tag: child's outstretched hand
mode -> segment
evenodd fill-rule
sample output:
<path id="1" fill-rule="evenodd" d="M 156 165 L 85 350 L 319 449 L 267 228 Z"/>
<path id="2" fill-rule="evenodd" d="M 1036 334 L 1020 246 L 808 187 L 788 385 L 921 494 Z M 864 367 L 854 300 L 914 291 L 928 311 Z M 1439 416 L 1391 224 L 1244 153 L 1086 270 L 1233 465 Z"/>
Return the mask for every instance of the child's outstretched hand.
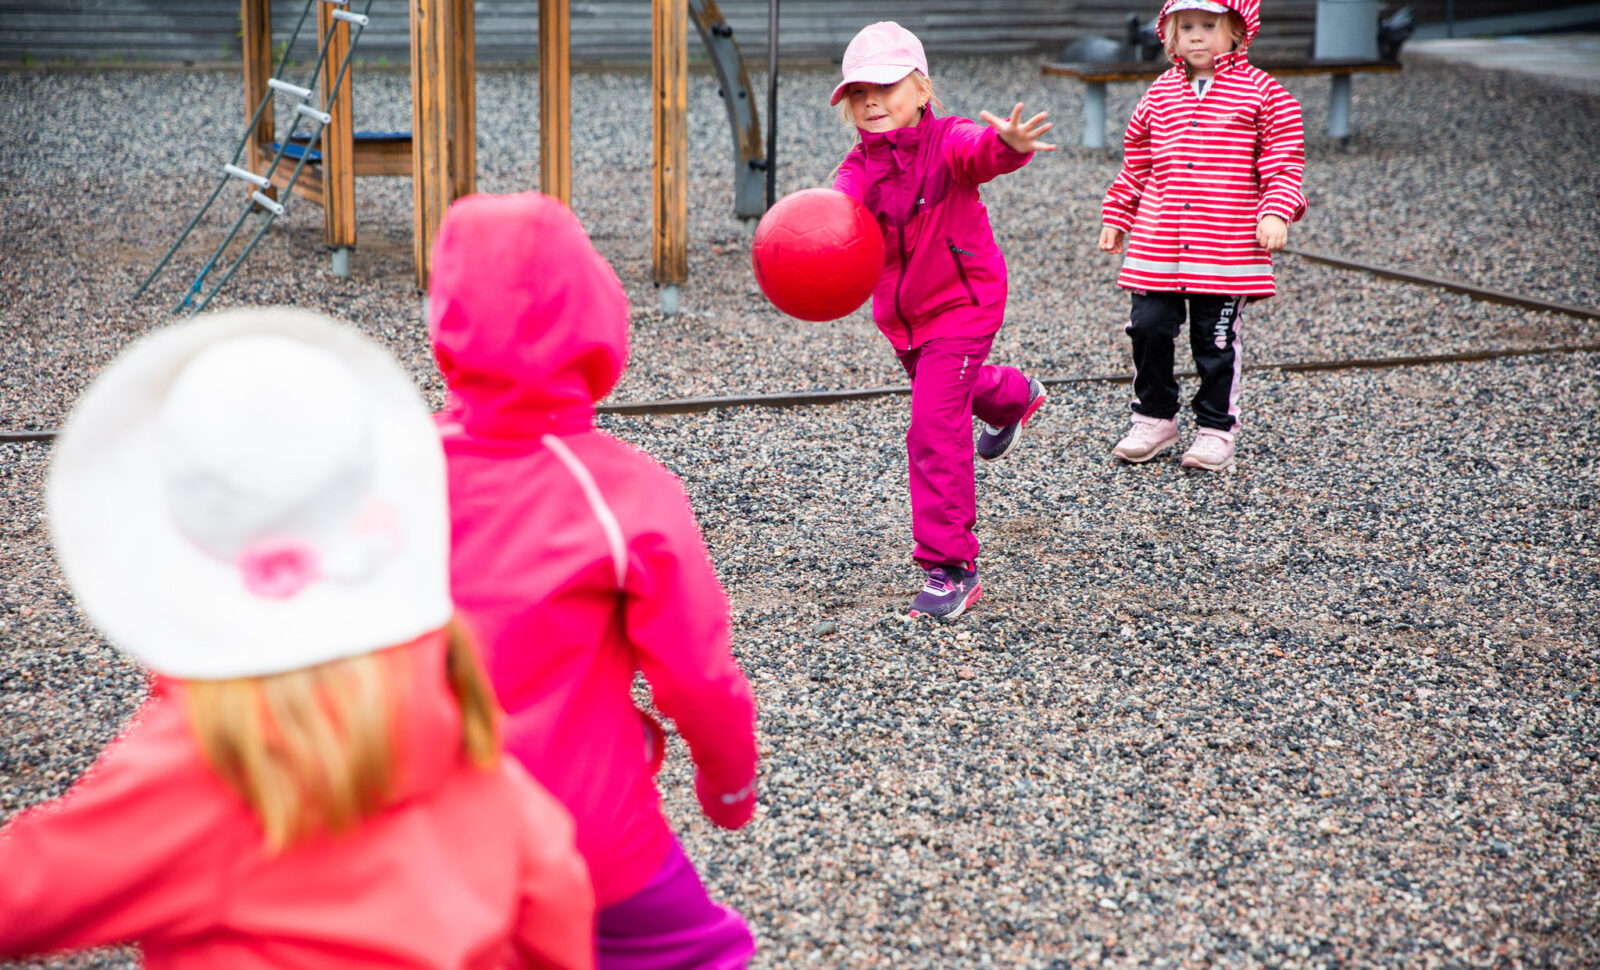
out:
<path id="1" fill-rule="evenodd" d="M 1258 242 L 1269 252 L 1275 252 L 1281 250 L 1287 243 L 1287 224 L 1279 216 L 1267 215 L 1262 217 L 1258 224 L 1257 235 Z"/>
<path id="2" fill-rule="evenodd" d="M 695 791 L 703 812 L 716 826 L 726 829 L 737 829 L 749 822 L 754 813 L 757 801 L 757 783 L 754 778 L 741 790 L 730 793 L 718 791 L 703 773 L 697 772 L 695 779 Z"/>
<path id="3" fill-rule="evenodd" d="M 1013 150 L 1020 153 L 1027 153 L 1035 151 L 1053 151 L 1057 147 L 1053 144 L 1041 142 L 1037 139 L 1054 126 L 1046 121 L 1047 113 L 1041 112 L 1024 122 L 1020 120 L 1023 109 L 1023 103 L 1017 103 L 1008 117 L 1002 119 L 985 110 L 980 112 L 980 117 L 995 129 L 1003 142 Z"/>
<path id="4" fill-rule="evenodd" d="M 1103 226 L 1098 245 L 1101 250 L 1114 254 L 1120 254 L 1123 249 L 1124 234 L 1122 230 L 1111 226 Z"/>

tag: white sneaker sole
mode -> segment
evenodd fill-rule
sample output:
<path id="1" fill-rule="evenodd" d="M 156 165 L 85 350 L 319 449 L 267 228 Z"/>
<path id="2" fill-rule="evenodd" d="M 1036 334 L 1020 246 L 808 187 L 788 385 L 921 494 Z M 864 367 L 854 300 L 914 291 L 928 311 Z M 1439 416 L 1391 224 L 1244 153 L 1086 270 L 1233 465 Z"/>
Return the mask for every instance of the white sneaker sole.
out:
<path id="1" fill-rule="evenodd" d="M 1146 452 L 1138 453 L 1123 449 L 1120 444 L 1112 450 L 1114 456 L 1128 463 L 1146 463 L 1179 443 L 1179 437 L 1175 435 L 1171 438 L 1158 444 Z"/>
<path id="2" fill-rule="evenodd" d="M 940 620 L 952 620 L 959 617 L 978 601 L 982 593 L 982 588 L 980 584 L 961 603 L 955 610 L 950 613 L 940 616 L 929 613 L 923 613 L 913 609 L 908 612 L 908 616 L 913 619 L 925 616 Z"/>
<path id="3" fill-rule="evenodd" d="M 1223 462 L 1218 464 L 1208 464 L 1196 458 L 1186 454 L 1181 461 L 1181 466 L 1186 469 L 1215 473 L 1224 473 L 1232 471 L 1236 464 L 1235 458 L 1231 456 Z"/>

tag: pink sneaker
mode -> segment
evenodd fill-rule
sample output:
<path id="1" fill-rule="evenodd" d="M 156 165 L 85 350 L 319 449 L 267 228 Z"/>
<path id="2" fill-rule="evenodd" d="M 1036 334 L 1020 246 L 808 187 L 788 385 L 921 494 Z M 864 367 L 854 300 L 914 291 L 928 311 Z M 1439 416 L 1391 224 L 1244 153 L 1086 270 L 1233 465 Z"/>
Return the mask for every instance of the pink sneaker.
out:
<path id="1" fill-rule="evenodd" d="M 1188 451 L 1184 454 L 1181 461 L 1182 467 L 1214 472 L 1226 472 L 1234 466 L 1235 446 L 1235 436 L 1231 433 L 1215 429 L 1203 428 L 1199 432 Z"/>
<path id="2" fill-rule="evenodd" d="M 1158 419 L 1135 413 L 1130 429 L 1112 450 L 1115 456 L 1129 463 L 1142 463 L 1148 461 L 1179 441 L 1176 418 Z"/>

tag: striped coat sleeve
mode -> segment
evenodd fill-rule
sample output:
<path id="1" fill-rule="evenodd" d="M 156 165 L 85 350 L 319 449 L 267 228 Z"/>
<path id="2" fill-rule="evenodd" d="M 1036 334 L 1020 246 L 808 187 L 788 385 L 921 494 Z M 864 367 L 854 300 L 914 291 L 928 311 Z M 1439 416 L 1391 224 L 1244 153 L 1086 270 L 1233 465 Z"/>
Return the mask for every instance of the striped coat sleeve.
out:
<path id="1" fill-rule="evenodd" d="M 1150 101 L 1148 91 L 1137 106 L 1128 124 L 1124 139 L 1124 163 L 1102 202 L 1102 219 L 1104 224 L 1126 232 L 1132 228 L 1142 194 L 1151 172 L 1153 160 L 1150 135 Z"/>
<path id="2" fill-rule="evenodd" d="M 1267 78 L 1263 91 L 1264 102 L 1260 110 L 1260 134 L 1257 167 L 1261 190 L 1256 219 L 1272 214 L 1289 223 L 1299 220 L 1304 214 L 1307 203 L 1302 191 L 1305 156 L 1303 123 L 1299 104 L 1275 79 Z"/>

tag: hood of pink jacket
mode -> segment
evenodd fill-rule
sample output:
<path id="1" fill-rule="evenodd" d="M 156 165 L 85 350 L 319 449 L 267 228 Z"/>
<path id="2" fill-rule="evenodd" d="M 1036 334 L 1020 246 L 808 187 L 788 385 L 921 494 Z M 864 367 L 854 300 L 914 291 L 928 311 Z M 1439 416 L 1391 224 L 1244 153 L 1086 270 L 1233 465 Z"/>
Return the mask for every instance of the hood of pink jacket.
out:
<path id="1" fill-rule="evenodd" d="M 435 356 L 449 392 L 444 414 L 475 436 L 490 439 L 522 439 L 580 430 L 592 426 L 594 404 L 610 392 L 625 367 L 628 351 L 628 304 L 620 282 L 572 212 L 560 202 L 535 191 L 505 196 L 475 195 L 457 200 L 448 210 L 436 237 L 429 290 L 429 325 Z"/>
<path id="2" fill-rule="evenodd" d="M 1260 31 L 1260 0 L 1215 0 L 1213 1 L 1227 7 L 1242 17 L 1246 27 L 1245 38 L 1234 50 L 1217 58 L 1217 69 L 1226 70 L 1231 63 L 1246 58 L 1248 49 Z M 1166 24 L 1171 12 L 1171 7 L 1177 0 L 1165 0 L 1157 22 L 1157 36 L 1165 37 Z M 1169 53 L 1169 57 L 1176 63 L 1182 64 L 1182 59 Z"/>

